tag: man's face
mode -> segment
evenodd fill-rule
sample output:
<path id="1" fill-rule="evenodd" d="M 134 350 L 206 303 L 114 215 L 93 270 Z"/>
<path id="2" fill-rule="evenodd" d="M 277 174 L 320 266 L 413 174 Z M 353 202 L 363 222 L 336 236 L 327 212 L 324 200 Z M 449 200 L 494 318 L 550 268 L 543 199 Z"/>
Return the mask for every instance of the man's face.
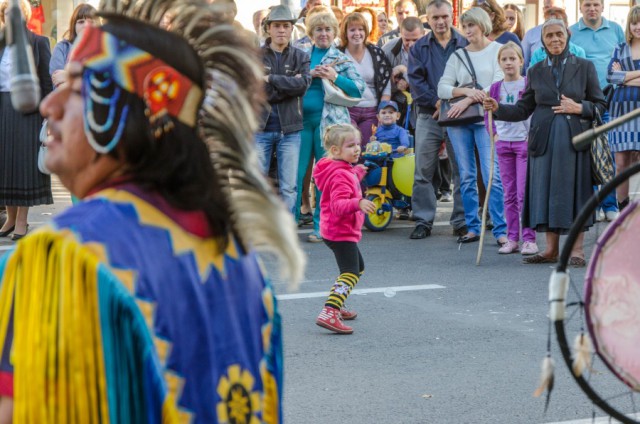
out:
<path id="1" fill-rule="evenodd" d="M 543 5 L 543 12 L 544 12 L 553 7 L 562 8 L 560 9 L 565 9 L 565 7 L 564 0 L 544 0 Z"/>
<path id="2" fill-rule="evenodd" d="M 271 37 L 271 42 L 276 45 L 283 46 L 288 44 L 292 33 L 293 27 L 292 22 L 286 22 L 276 21 L 274 22 L 270 22 L 268 29 L 269 36 Z"/>
<path id="3" fill-rule="evenodd" d="M 428 8 L 428 23 L 435 35 L 440 36 L 447 34 L 450 30 L 452 23 L 452 12 L 450 8 L 445 5 L 439 6 L 441 7 L 432 6 Z"/>
<path id="4" fill-rule="evenodd" d="M 411 47 L 415 44 L 416 41 L 422 37 L 424 32 L 421 28 L 418 28 L 410 32 L 403 29 L 401 31 L 401 36 L 403 47 L 405 51 L 409 51 Z"/>
<path id="5" fill-rule="evenodd" d="M 590 25 L 594 25 L 599 23 L 603 12 L 603 5 L 601 0 L 584 0 L 580 6 L 580 9 L 584 20 Z"/>
<path id="6" fill-rule="evenodd" d="M 401 25 L 403 20 L 407 17 L 412 16 L 417 16 L 417 11 L 415 6 L 412 2 L 408 2 L 401 5 L 397 8 L 395 10 L 398 25 Z"/>
<path id="7" fill-rule="evenodd" d="M 72 62 L 67 66 L 68 76 L 68 82 L 61 85 L 43 100 L 40 105 L 40 112 L 42 116 L 48 119 L 49 134 L 46 144 L 48 149 L 45 161 L 46 166 L 55 174 L 57 174 L 61 181 L 66 187 L 71 189 L 77 181 L 87 175 L 87 171 L 94 167 L 96 163 L 96 153 L 89 144 L 84 129 L 84 101 L 81 95 L 82 73 L 82 65 L 77 62 Z M 81 197 L 86 193 L 72 191 L 74 194 Z M 88 174 L 95 175 L 91 170 Z"/>
<path id="8" fill-rule="evenodd" d="M 90 146 L 84 131 L 84 118 L 83 109 L 84 101 L 81 95 L 81 65 L 77 63 L 70 63 L 68 67 L 69 73 L 68 82 L 60 86 L 42 101 L 40 108 L 42 116 L 48 119 L 49 135 L 47 142 L 48 151 L 46 157 L 46 166 L 54 173 L 58 175 L 62 181 L 80 175 L 87 165 L 92 161 L 96 154 Z"/>

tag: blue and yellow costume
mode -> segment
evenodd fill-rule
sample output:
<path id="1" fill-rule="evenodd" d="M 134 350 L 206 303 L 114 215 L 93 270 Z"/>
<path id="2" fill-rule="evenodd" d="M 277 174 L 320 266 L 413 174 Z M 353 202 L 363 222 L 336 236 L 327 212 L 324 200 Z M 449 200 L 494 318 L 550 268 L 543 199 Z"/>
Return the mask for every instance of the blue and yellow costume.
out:
<path id="1" fill-rule="evenodd" d="M 5 406 L 11 402 L 14 423 L 209 423 L 250 424 L 282 422 L 282 335 L 274 294 L 263 275 L 256 252 L 266 248 L 281 261 L 283 279 L 300 279 L 305 258 L 298 247 L 294 221 L 258 170 L 252 135 L 257 126 L 256 87 L 262 87 L 261 68 L 249 47 L 228 24 L 226 6 L 202 0 L 145 0 L 105 3 L 105 25 L 86 28 L 75 43 L 70 60 L 69 82 L 43 101 L 40 108 L 51 126 L 50 169 L 83 200 L 22 240 L 0 260 L 0 396 Z M 179 24 L 169 32 L 158 27 L 167 10 Z"/>
<path id="2" fill-rule="evenodd" d="M 31 235 L 0 261 L 2 280 L 0 296 L 0 322 L 5 330 L 12 321 L 14 340 L 11 358 L 16 365 L 14 397 L 25 400 L 16 404 L 14 419 L 18 422 L 70 422 L 73 414 L 78 422 L 145 423 L 172 422 L 219 423 L 279 423 L 282 368 L 280 325 L 272 290 L 263 278 L 255 254 L 245 254 L 237 243 L 230 242 L 225 251 L 219 251 L 214 236 L 202 233 L 207 221 L 197 212 L 176 211 L 159 196 L 143 192 L 131 183 L 104 189 L 57 217 L 52 224 Z M 10 334 L 1 333 L 0 341 L 10 341 Z"/>

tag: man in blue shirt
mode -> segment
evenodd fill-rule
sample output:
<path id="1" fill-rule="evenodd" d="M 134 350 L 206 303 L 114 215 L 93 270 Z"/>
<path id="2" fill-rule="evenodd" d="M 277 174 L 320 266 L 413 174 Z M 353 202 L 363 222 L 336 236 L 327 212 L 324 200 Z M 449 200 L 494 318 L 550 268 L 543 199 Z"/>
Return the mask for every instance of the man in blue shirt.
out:
<path id="1" fill-rule="evenodd" d="M 597 71 L 600 87 L 604 88 L 607 84 L 607 69 L 614 50 L 617 45 L 625 41 L 624 30 L 616 23 L 608 20 L 602 16 L 603 10 L 603 0 L 580 0 L 580 9 L 583 17 L 575 24 L 570 27 L 571 33 L 571 41 L 585 50 L 586 58 L 593 63 Z M 600 205 L 603 211 L 597 212 L 597 220 L 604 220 L 611 221 L 619 216 L 615 191 L 604 199 Z M 608 122 L 608 113 L 605 113 L 604 120 Z"/>
<path id="2" fill-rule="evenodd" d="M 602 16 L 603 10 L 603 5 L 602 0 L 581 0 L 580 7 L 582 18 L 575 24 L 570 27 L 571 35 L 571 41 L 585 50 L 586 58 L 594 63 L 598 76 L 601 88 L 606 87 L 607 68 L 612 56 L 613 51 L 618 44 L 625 42 L 624 30 L 617 23 L 608 20 Z"/>
<path id="3" fill-rule="evenodd" d="M 433 31 L 417 41 L 411 49 L 409 56 L 409 83 L 414 103 L 419 108 L 415 134 L 415 156 L 416 162 L 412 200 L 412 208 L 416 226 L 409 238 L 420 239 L 430 236 L 436 211 L 437 201 L 433 181 L 439 159 L 438 153 L 441 144 L 444 139 L 452 166 L 454 189 L 454 207 L 450 220 L 455 235 L 462 236 L 467 233 L 462 202 L 459 189 L 459 173 L 455 159 L 453 149 L 444 129 L 437 124 L 437 113 L 440 101 L 437 95 L 438 80 L 443 76 L 446 63 L 455 50 L 468 44 L 467 40 L 451 28 L 453 8 L 447 0 L 432 0 L 427 6 L 428 23 Z"/>

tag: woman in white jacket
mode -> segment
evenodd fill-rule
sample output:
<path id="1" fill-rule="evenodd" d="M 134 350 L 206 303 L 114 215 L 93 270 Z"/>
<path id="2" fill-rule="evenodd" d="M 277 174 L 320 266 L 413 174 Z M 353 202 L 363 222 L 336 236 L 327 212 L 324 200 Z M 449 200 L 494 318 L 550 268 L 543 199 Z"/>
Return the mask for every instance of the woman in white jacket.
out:
<path id="1" fill-rule="evenodd" d="M 470 44 L 464 49 L 460 49 L 450 56 L 438 85 L 438 97 L 443 100 L 463 96 L 467 98 L 453 104 L 447 115 L 453 118 L 458 116 L 474 103 L 481 103 L 492 83 L 503 79 L 503 73 L 498 64 L 498 51 L 501 45 L 488 39 L 487 35 L 491 33 L 492 27 L 489 15 L 481 8 L 473 8 L 461 15 L 462 31 Z M 482 176 L 487 186 L 491 164 L 491 143 L 483 122 L 479 123 L 448 127 L 448 134 L 454 149 L 460 175 L 460 186 L 465 212 L 465 217 L 468 233 L 458 238 L 459 243 L 468 243 L 478 241 L 481 223 L 478 214 L 478 197 L 476 163 L 474 149 L 478 150 Z M 489 204 L 489 212 L 494 225 L 493 232 L 499 246 L 507 242 L 504 214 L 503 193 L 496 157 L 493 165 L 495 169 Z M 472 72 L 476 75 L 477 88 L 463 87 L 473 82 Z"/>

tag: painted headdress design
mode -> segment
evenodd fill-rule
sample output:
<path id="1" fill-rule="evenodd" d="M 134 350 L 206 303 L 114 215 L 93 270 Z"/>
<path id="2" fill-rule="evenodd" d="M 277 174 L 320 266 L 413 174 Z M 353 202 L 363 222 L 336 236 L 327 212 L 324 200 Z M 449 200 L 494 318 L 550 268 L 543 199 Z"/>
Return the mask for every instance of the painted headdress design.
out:
<path id="1" fill-rule="evenodd" d="M 293 219 L 260 171 L 253 139 L 258 125 L 258 113 L 263 101 L 262 65 L 258 62 L 258 53 L 242 33 L 238 32 L 229 22 L 228 5 L 195 0 L 150 0 L 130 1 L 102 0 L 99 11 L 108 25 L 85 30 L 75 46 L 70 60 L 83 63 L 83 95 L 85 99 L 85 131 L 93 148 L 99 153 L 108 153 L 116 147 L 122 137 L 122 131 L 128 118 L 130 99 L 142 100 L 153 136 L 159 137 L 172 131 L 175 125 L 183 125 L 195 129 L 208 148 L 213 166 L 229 202 L 233 229 L 245 246 L 273 254 L 280 259 L 281 277 L 297 283 L 302 277 L 305 260 L 300 249 Z M 200 60 L 202 69 L 189 75 L 182 64 L 170 54 L 155 54 L 135 45 L 135 40 L 127 42 L 108 32 L 109 25 L 131 25 L 133 29 L 146 24 L 158 26 L 166 15 L 172 15 L 170 30 L 159 32 L 156 49 L 184 48 L 184 39 Z M 176 35 L 183 39 L 176 44 Z"/>

